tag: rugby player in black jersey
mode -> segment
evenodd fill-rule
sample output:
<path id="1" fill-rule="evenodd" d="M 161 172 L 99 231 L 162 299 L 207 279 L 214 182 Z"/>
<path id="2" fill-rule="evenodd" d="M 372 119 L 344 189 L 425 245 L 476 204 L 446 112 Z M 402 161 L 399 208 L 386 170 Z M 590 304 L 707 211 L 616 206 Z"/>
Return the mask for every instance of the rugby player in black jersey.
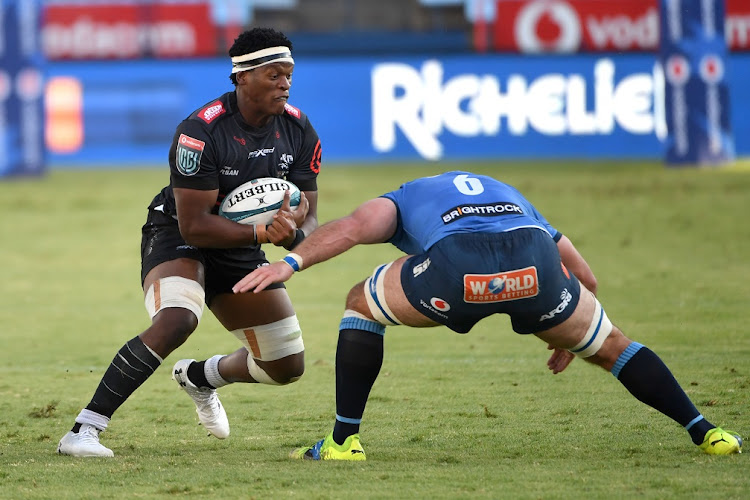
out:
<path id="1" fill-rule="evenodd" d="M 321 148 L 318 135 L 303 112 L 287 103 L 294 66 L 291 41 L 281 32 L 266 28 L 256 28 L 240 34 L 229 51 L 233 67 L 230 77 L 235 89 L 203 105 L 177 126 L 169 153 L 170 182 L 151 202 L 142 232 L 141 252 L 142 262 L 141 275 L 146 307 L 152 319 L 151 326 L 122 346 L 106 370 L 90 402 L 77 416 L 74 427 L 59 441 L 58 453 L 84 457 L 111 457 L 114 453 L 99 442 L 99 433 L 106 429 L 114 412 L 197 327 L 206 304 L 223 326 L 237 337 L 244 346 L 230 355 L 217 355 L 200 362 L 190 359 L 177 361 L 171 375 L 195 403 L 201 424 L 220 440 L 229 436 L 228 418 L 215 390 L 230 383 L 241 382 L 281 385 L 296 381 L 304 372 L 304 347 L 296 314 L 283 284 L 258 293 L 232 294 L 232 286 L 253 269 L 268 264 L 260 245 L 265 242 L 291 249 L 317 226 L 317 176 L 320 170 Z M 288 197 L 271 226 L 242 225 L 217 215 L 217 209 L 224 197 L 238 185 L 259 177 L 281 177 L 297 185 L 303 194 L 299 209 L 290 211 Z"/>

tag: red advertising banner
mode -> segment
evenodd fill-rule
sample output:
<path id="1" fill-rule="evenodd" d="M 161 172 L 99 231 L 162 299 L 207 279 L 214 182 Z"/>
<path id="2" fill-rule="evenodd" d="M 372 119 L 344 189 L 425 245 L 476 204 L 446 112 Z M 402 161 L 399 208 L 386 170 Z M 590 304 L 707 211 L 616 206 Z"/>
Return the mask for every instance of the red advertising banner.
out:
<path id="1" fill-rule="evenodd" d="M 659 44 L 659 12 L 657 0 L 622 0 L 617 2 L 601 0 L 498 0 L 496 4 L 496 18 L 493 31 L 493 48 L 498 51 L 533 53 L 557 52 L 562 53 L 612 51 L 657 51 Z M 725 34 L 730 50 L 750 50 L 750 0 L 726 0 Z"/>
<path id="2" fill-rule="evenodd" d="M 171 58 L 215 56 L 217 51 L 216 30 L 211 20 L 210 9 L 207 3 L 137 3 L 114 3 L 90 5 L 49 5 L 45 7 L 42 31 L 42 43 L 45 54 L 50 60 L 73 59 L 128 59 L 144 57 Z"/>
<path id="3" fill-rule="evenodd" d="M 726 0 L 725 36 L 729 50 L 742 51 L 746 51 L 750 50 L 750 1 L 746 0 Z"/>

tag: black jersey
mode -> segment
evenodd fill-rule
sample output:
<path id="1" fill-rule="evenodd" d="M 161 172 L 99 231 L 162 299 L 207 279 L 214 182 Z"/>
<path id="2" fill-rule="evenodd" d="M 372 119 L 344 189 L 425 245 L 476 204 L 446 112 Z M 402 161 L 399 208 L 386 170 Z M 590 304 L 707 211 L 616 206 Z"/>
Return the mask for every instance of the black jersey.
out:
<path id="1" fill-rule="evenodd" d="M 149 207 L 176 217 L 173 187 L 203 190 L 219 190 L 217 202 L 212 213 L 218 213 L 218 207 L 225 196 L 238 186 L 253 179 L 263 177 L 278 177 L 292 182 L 302 191 L 316 191 L 321 159 L 321 145 L 317 134 L 304 112 L 286 103 L 284 113 L 273 117 L 267 125 L 261 128 L 251 127 L 244 122 L 238 109 L 236 94 L 232 91 L 206 104 L 194 112 L 177 127 L 169 153 L 170 183 L 154 199 Z"/>
<path id="2" fill-rule="evenodd" d="M 168 216 L 160 218 L 160 224 L 178 225 L 173 187 L 203 190 L 219 189 L 218 198 L 212 213 L 217 213 L 221 201 L 236 187 L 255 178 L 266 177 L 279 177 L 294 183 L 302 191 L 316 191 L 321 159 L 321 145 L 317 134 L 305 114 L 287 103 L 284 114 L 273 117 L 265 127 L 257 128 L 247 125 L 241 117 L 235 92 L 228 92 L 195 111 L 177 127 L 169 153 L 170 182 L 151 202 L 148 209 L 162 212 Z M 208 273 L 213 269 L 238 268 L 248 273 L 259 259 L 266 259 L 258 244 L 242 248 L 220 249 L 200 249 Z"/>

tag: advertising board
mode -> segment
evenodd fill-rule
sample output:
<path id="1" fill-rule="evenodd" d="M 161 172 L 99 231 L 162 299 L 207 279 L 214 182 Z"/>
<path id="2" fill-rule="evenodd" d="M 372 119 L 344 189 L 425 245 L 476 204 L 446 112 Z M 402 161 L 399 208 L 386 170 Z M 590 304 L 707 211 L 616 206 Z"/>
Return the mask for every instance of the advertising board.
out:
<path id="1" fill-rule="evenodd" d="M 587 54 L 566 56 L 470 55 L 435 59 L 415 57 L 389 58 L 297 58 L 290 103 L 306 113 L 322 139 L 324 162 L 383 162 L 401 160 L 435 160 L 553 158 L 663 158 L 665 142 L 664 76 L 654 54 L 606 55 Z M 64 136 L 50 152 L 51 161 L 59 165 L 164 163 L 176 125 L 197 107 L 233 88 L 228 78 L 230 66 L 227 60 L 200 60 L 187 65 L 180 61 L 147 61 L 50 64 L 50 88 L 61 78 L 79 85 L 62 85 L 63 92 L 70 92 L 74 99 L 56 98 L 56 102 L 81 102 L 82 137 L 73 136 L 79 145 L 66 148 Z M 734 109 L 750 109 L 750 54 L 734 54 L 727 59 L 726 78 Z M 729 113 L 736 136 L 750 136 L 750 113 Z M 750 143 L 737 144 L 738 154 L 750 154 Z"/>
<path id="2" fill-rule="evenodd" d="M 730 101 L 729 88 L 726 80 L 727 50 L 724 34 L 724 20 L 723 2 L 708 2 L 701 0 L 660 0 L 662 4 L 660 58 L 665 75 L 665 100 L 667 131 L 665 160 L 669 164 L 693 164 L 702 165 L 727 163 L 735 158 L 734 143 L 730 120 Z"/>
<path id="3" fill-rule="evenodd" d="M 549 52 L 559 53 L 621 51 L 658 51 L 660 38 L 660 0 L 622 0 L 615 2 L 596 0 L 497 0 L 493 30 L 493 46 L 495 50 L 506 52 L 539 53 Z M 731 51 L 750 51 L 750 2 L 746 0 L 726 0 L 725 35 L 727 44 Z M 711 0 L 705 4 L 725 4 Z"/>
<path id="4" fill-rule="evenodd" d="M 212 57 L 217 54 L 217 31 L 211 19 L 209 2 L 184 0 L 177 2 L 150 2 L 114 1 L 97 3 L 63 3 L 47 5 L 44 10 L 44 22 L 42 28 L 42 37 L 44 52 L 50 60 L 83 59 L 131 59 L 145 57 L 165 58 Z"/>
<path id="5" fill-rule="evenodd" d="M 44 77 L 42 71 L 42 58 L 38 42 L 39 15 L 41 10 L 41 0 L 7 0 L 0 3 L 0 87 L 0 176 L 25 175 L 41 173 L 45 167 L 43 131 L 43 107 Z"/>

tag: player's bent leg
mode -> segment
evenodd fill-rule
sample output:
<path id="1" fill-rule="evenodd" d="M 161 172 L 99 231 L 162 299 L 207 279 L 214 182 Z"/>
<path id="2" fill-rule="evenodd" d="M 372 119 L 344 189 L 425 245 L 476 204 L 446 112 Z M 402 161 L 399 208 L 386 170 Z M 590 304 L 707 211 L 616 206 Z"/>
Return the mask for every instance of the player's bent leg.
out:
<path id="1" fill-rule="evenodd" d="M 146 308 L 152 318 L 152 327 L 141 335 L 145 343 L 151 346 L 165 357 L 184 342 L 195 329 L 203 314 L 205 302 L 203 267 L 199 262 L 191 259 L 178 259 L 157 265 L 144 279 L 145 303 Z M 182 390 L 192 398 L 201 423 L 210 434 L 222 439 L 229 435 L 229 423 L 225 412 L 214 390 L 197 386 L 188 379 L 188 367 L 195 360 L 180 360 L 172 367 L 172 377 Z"/>
<path id="2" fill-rule="evenodd" d="M 360 442 L 359 428 L 369 394 L 382 366 L 383 356 L 383 338 L 386 326 L 402 324 L 419 327 L 437 326 L 437 324 L 414 309 L 404 294 L 400 279 L 401 269 L 406 256 L 391 263 L 378 266 L 368 279 L 355 285 L 348 293 L 345 312 L 339 327 L 339 335 L 336 354 L 336 414 L 333 432 L 310 447 L 299 448 L 291 452 L 290 457 L 318 460 L 365 460 L 366 456 Z"/>
<path id="3" fill-rule="evenodd" d="M 440 325 L 414 308 L 405 295 L 401 281 L 401 270 L 404 263 L 410 256 L 404 256 L 390 263 L 378 266 L 369 278 L 352 288 L 347 298 L 347 309 L 355 312 L 386 326 L 401 325 L 416 327 L 432 327 Z"/>
<path id="4" fill-rule="evenodd" d="M 191 277 L 201 278 L 202 273 L 188 270 L 196 261 L 181 259 L 188 262 L 174 262 L 159 266 L 147 276 L 144 283 L 146 307 L 152 318 L 152 328 L 143 334 L 144 342 L 152 344 L 156 350 L 165 356 L 182 344 L 197 326 L 204 310 L 205 296 L 203 285 Z M 189 367 L 196 360 L 184 359 L 176 362 L 172 370 L 172 377 L 179 386 L 194 402 L 200 423 L 209 434 L 221 439 L 227 438 L 230 432 L 228 419 L 224 408 L 219 399 L 214 387 L 200 387 L 192 383 L 188 376 Z M 206 361 L 208 366 L 217 367 L 219 356 Z M 176 276 L 163 276 L 165 271 L 169 273 L 183 273 Z M 175 266 L 180 266 L 180 270 L 170 269 Z M 160 269 L 163 265 L 166 269 Z"/>
<path id="5" fill-rule="evenodd" d="M 217 355 L 205 361 L 181 360 L 175 366 L 173 376 L 194 401 L 201 424 L 214 436 L 225 439 L 229 434 L 229 425 L 225 410 L 219 401 L 216 389 L 233 382 L 263 383 L 274 385 L 283 385 L 297 380 L 304 372 L 304 350 L 299 323 L 284 289 L 276 289 L 260 294 L 220 294 L 212 301 L 211 308 L 218 320 L 241 341 L 244 347 L 227 356 Z M 257 321 L 271 321 L 264 324 L 256 324 Z M 290 316 L 277 318 L 285 314 Z"/>
<path id="6" fill-rule="evenodd" d="M 90 402 L 79 414 L 71 431 L 62 438 L 58 445 L 58 453 L 84 457 L 95 456 L 113 456 L 113 452 L 99 443 L 99 433 L 105 430 L 114 412 L 126 401 L 128 397 L 150 377 L 169 353 L 182 344 L 197 326 L 203 307 L 203 269 L 200 263 L 191 259 L 179 259 L 158 264 L 149 273 L 144 282 L 145 305 L 153 321 L 149 328 L 123 345 L 106 370 Z"/>
<path id="7" fill-rule="evenodd" d="M 611 324 L 598 300 L 582 287 L 581 298 L 573 315 L 563 323 L 536 336 L 554 346 L 567 349 L 586 360 L 611 372 L 635 398 L 659 411 L 683 426 L 690 435 L 692 440 L 702 451 L 712 454 L 741 453 L 742 439 L 736 433 L 716 427 L 704 418 L 687 396 L 668 368 L 658 356 L 646 347 L 627 338 L 619 328 Z"/>
<path id="8" fill-rule="evenodd" d="M 298 380 L 304 372 L 304 346 L 300 325 L 286 290 L 281 287 L 256 294 L 251 293 L 239 294 L 219 294 L 212 303 L 211 308 L 217 318 L 243 345 L 250 355 L 243 359 L 243 355 L 235 353 L 221 363 L 221 374 L 235 381 L 257 382 L 275 385 L 283 385 Z"/>
<path id="9" fill-rule="evenodd" d="M 249 354 L 246 360 L 249 375 L 255 382 L 273 385 L 284 385 L 297 381 L 302 375 L 304 371 L 304 346 L 300 327 L 296 314 L 272 323 L 237 329 L 231 332 L 243 343 Z"/>
<path id="10" fill-rule="evenodd" d="M 152 325 L 140 335 L 144 343 L 162 358 L 166 358 L 170 353 L 184 343 L 192 332 L 196 329 L 203 313 L 205 301 L 203 265 L 197 261 L 186 257 L 158 264 L 146 275 L 143 286 L 145 307 L 152 321 Z"/>

